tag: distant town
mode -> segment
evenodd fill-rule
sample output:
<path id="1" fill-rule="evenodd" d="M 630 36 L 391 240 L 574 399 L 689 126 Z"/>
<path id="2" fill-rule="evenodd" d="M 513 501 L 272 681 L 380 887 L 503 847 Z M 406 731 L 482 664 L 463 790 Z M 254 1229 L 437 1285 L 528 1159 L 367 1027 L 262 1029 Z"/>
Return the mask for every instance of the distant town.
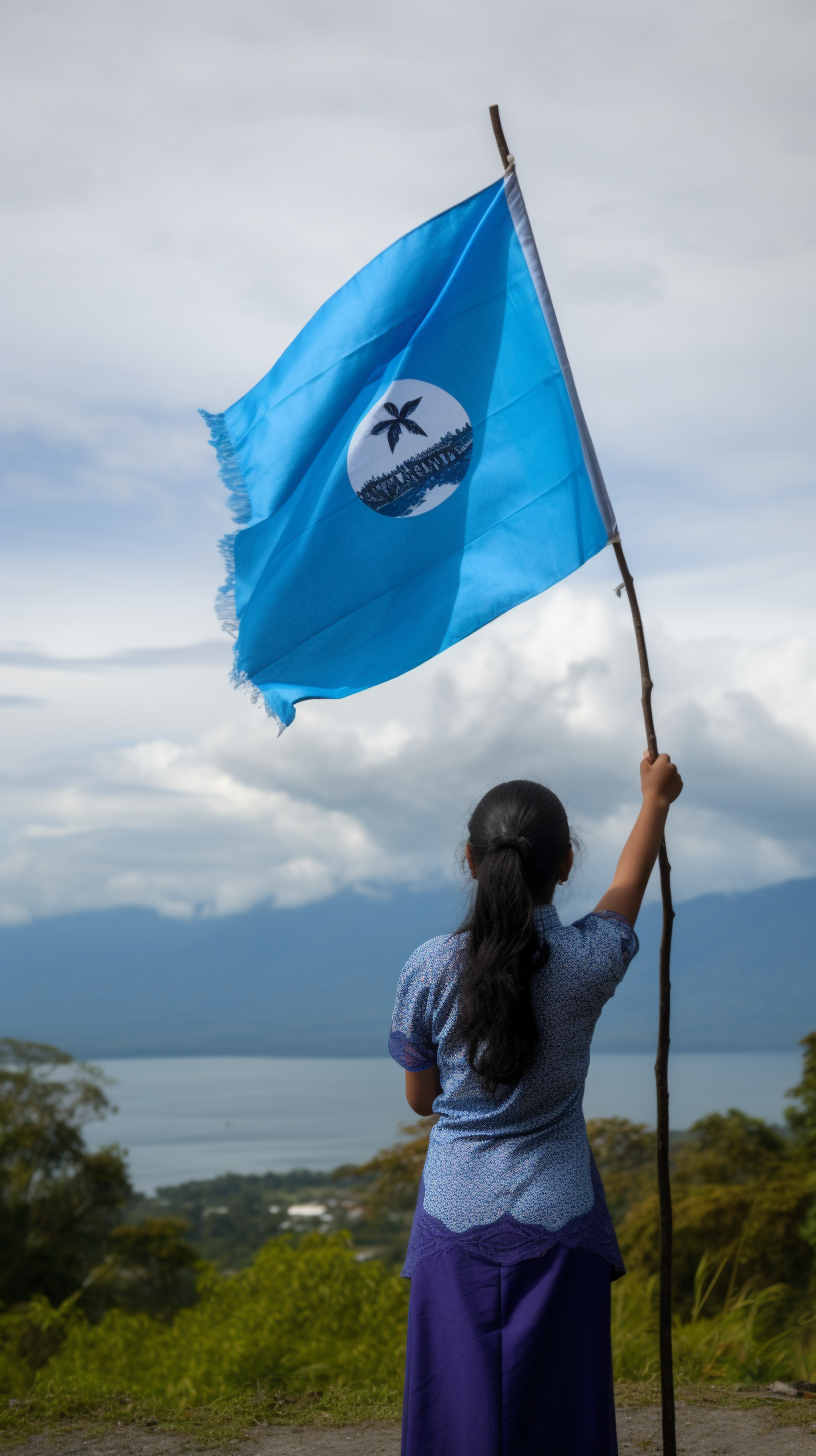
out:
<path id="1" fill-rule="evenodd" d="M 429 489 L 445 484 L 459 483 L 466 473 L 472 451 L 473 427 L 469 424 L 453 432 L 448 432 L 439 440 L 420 453 L 403 462 L 388 473 L 373 477 L 366 482 L 358 493 L 361 500 L 375 510 L 390 506 L 418 487 Z"/>

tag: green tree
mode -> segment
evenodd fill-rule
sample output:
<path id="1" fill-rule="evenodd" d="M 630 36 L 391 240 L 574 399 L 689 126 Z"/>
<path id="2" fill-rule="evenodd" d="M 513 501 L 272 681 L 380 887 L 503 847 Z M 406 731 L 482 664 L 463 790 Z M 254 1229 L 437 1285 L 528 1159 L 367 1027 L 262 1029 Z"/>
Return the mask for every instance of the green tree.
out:
<path id="1" fill-rule="evenodd" d="M 435 1115 L 401 1127 L 402 1139 L 391 1147 L 380 1151 L 366 1164 L 359 1166 L 343 1166 L 335 1171 L 334 1178 L 352 1184 L 363 1215 L 360 1224 L 355 1225 L 355 1243 L 366 1242 L 375 1246 L 378 1256 L 388 1263 L 402 1263 L 407 1244 L 428 1148 L 430 1133 L 437 1120 Z"/>
<path id="2" fill-rule="evenodd" d="M 812 1200 L 806 1212 L 801 1231 L 802 1236 L 812 1248 L 816 1249 L 816 1092 L 816 1032 L 812 1032 L 799 1043 L 804 1049 L 802 1078 L 799 1083 L 788 1091 L 788 1096 L 795 1098 L 799 1105 L 789 1106 L 785 1114 L 797 1147 L 804 1155 L 810 1167 L 809 1184 L 812 1196 Z"/>
<path id="3" fill-rule="evenodd" d="M 120 1225 L 111 1231 L 108 1252 L 103 1260 L 86 1278 L 81 1307 L 94 1318 L 114 1306 L 136 1313 L 145 1313 L 170 1322 L 178 1310 L 196 1302 L 198 1275 L 209 1267 L 185 1236 L 191 1227 L 186 1219 L 166 1216 L 146 1219 L 138 1223 Z"/>
<path id="4" fill-rule="evenodd" d="M 788 1091 L 787 1095 L 795 1099 L 799 1105 L 787 1107 L 785 1115 L 789 1126 L 797 1142 L 806 1152 L 810 1158 L 816 1159 L 816 1030 L 801 1040 L 800 1045 L 804 1048 L 802 1077 L 799 1083 Z"/>
<path id="5" fill-rule="evenodd" d="M 122 1152 L 114 1145 L 92 1153 L 86 1148 L 82 1129 L 87 1122 L 103 1117 L 109 1107 L 101 1073 L 51 1046 L 8 1038 L 0 1040 L 0 1304 L 16 1304 L 40 1294 L 57 1306 L 76 1291 L 105 1254 L 111 1229 L 131 1190 Z"/>
<path id="6" fill-rule="evenodd" d="M 694 1300 L 696 1274 L 703 1258 L 712 1271 L 721 1270 L 707 1305 L 711 1311 L 722 1308 L 731 1294 L 750 1284 L 754 1289 L 777 1283 L 785 1285 L 793 1302 L 807 1286 L 813 1263 L 813 1252 L 802 1231 L 811 1194 L 802 1172 L 791 1163 L 772 1179 L 758 1178 L 751 1183 L 685 1185 L 673 1190 L 674 1291 L 676 1308 L 688 1315 Z M 656 1195 L 651 1195 L 631 1208 L 618 1229 L 624 1259 L 631 1272 L 649 1277 L 658 1272 L 660 1243 L 659 1203 Z"/>
<path id="7" fill-rule="evenodd" d="M 612 1117 L 592 1119 L 587 1122 L 587 1129 L 592 1149 L 604 1187 L 608 1208 L 614 1221 L 620 1220 L 633 1204 L 645 1197 L 652 1191 L 656 1178 L 656 1133 L 645 1124 L 634 1123 L 625 1118 Z"/>
<path id="8" fill-rule="evenodd" d="M 368 1163 L 354 1168 L 337 1169 L 336 1177 L 358 1176 L 366 1186 L 362 1198 L 367 1217 L 373 1222 L 392 1212 L 414 1212 L 421 1178 L 427 1154 L 430 1133 L 437 1119 L 434 1115 L 402 1128 L 403 1137 L 398 1143 L 377 1153 Z"/>
<path id="9" fill-rule="evenodd" d="M 732 1108 L 726 1115 L 711 1114 L 695 1123 L 675 1156 L 673 1174 L 674 1237 L 674 1284 L 678 1308 L 688 1311 L 692 1307 L 699 1270 L 704 1267 L 712 1273 L 709 1310 L 726 1307 L 738 1289 L 783 1285 L 787 1302 L 794 1303 L 812 1286 L 816 1240 L 816 1170 L 812 1164 L 816 1146 L 816 1032 L 801 1042 L 805 1050 L 802 1080 L 789 1094 L 799 1103 L 786 1112 L 793 1139 L 763 1121 Z M 631 1269 L 650 1276 L 659 1266 L 659 1208 L 653 1192 L 630 1207 L 619 1229 L 624 1254 Z"/>
<path id="10" fill-rule="evenodd" d="M 728 1114 L 711 1113 L 693 1124 L 689 1139 L 680 1146 L 674 1161 L 674 1185 L 729 1184 L 748 1184 L 761 1177 L 775 1175 L 788 1161 L 788 1145 L 784 1136 L 762 1119 L 751 1117 L 737 1109 L 729 1109 Z"/>

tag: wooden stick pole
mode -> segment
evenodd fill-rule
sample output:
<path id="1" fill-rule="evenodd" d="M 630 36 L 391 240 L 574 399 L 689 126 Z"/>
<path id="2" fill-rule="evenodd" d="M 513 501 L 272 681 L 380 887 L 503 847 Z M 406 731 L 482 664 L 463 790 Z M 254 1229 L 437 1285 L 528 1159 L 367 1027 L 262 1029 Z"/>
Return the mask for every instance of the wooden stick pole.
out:
<path id="1" fill-rule="evenodd" d="M 659 957 L 659 1017 L 657 1053 L 655 1067 L 657 1111 L 657 1166 L 660 1218 L 659 1350 L 660 1358 L 663 1449 L 664 1456 L 676 1456 L 676 1444 L 672 1336 L 672 1210 L 669 1159 L 669 1106 L 668 1065 L 670 1038 L 670 957 L 674 914 L 671 891 L 670 866 L 664 837 L 660 847 L 658 861 L 663 911 L 663 921 Z M 654 762 L 658 754 L 658 749 L 651 704 L 652 683 L 642 622 L 633 580 L 618 536 L 612 543 L 627 595 L 634 625 L 641 675 L 643 717 L 650 760 Z"/>
<path id="2" fill-rule="evenodd" d="M 489 111 L 495 139 L 500 153 L 503 169 L 507 170 L 511 157 L 504 134 L 500 118 L 498 105 L 491 105 Z"/>
<path id="3" fill-rule="evenodd" d="M 664 838 L 661 844 L 658 859 L 663 911 L 663 921 L 659 960 L 659 1017 L 657 1053 L 655 1067 L 657 1103 L 657 1168 L 660 1210 L 660 1257 L 659 1342 L 661 1381 L 663 1456 L 676 1456 L 676 1445 L 672 1339 L 672 1212 L 669 1161 L 669 1110 L 668 1065 L 670 1038 L 670 959 L 674 912 L 672 902 L 669 859 Z M 633 620 L 641 674 L 643 715 L 649 756 L 652 762 L 659 756 L 651 704 L 652 683 L 642 622 L 633 580 L 618 535 L 611 542 L 621 571 Z M 515 164 L 504 135 L 497 104 L 489 107 L 491 122 L 505 173 Z"/>

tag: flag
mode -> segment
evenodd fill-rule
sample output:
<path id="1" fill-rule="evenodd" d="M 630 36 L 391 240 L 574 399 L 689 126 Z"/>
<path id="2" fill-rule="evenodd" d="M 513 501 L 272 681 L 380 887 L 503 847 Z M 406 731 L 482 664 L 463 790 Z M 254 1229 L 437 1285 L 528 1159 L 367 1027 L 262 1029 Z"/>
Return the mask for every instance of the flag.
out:
<path id="1" fill-rule="evenodd" d="M 225 626 L 236 635 L 233 678 L 257 692 L 282 729 L 292 722 L 298 700 L 343 697 L 403 674 L 563 578 L 603 548 L 618 529 L 580 407 L 515 172 L 410 232 L 374 259 L 324 304 L 264 378 L 221 415 L 203 412 L 239 531 L 221 542 L 229 573 L 216 604 Z"/>

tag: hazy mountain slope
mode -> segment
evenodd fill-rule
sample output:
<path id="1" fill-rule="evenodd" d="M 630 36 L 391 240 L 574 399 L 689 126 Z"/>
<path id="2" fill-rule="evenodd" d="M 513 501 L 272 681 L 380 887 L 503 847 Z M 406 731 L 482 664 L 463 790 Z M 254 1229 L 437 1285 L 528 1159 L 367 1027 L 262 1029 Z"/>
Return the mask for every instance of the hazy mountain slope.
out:
<path id="1" fill-rule="evenodd" d="M 237 916 L 191 921 L 165 919 L 148 910 L 122 909 L 57 917 L 0 929 L 0 1000 L 3 1034 L 54 1042 L 81 1056 L 218 1054 L 383 1055 L 394 988 L 401 965 L 416 943 L 454 927 L 460 915 L 460 896 L 449 888 L 436 892 L 399 894 L 386 901 L 349 894 L 294 910 L 253 909 Z M 742 894 L 705 896 L 679 905 L 675 929 L 673 1045 L 679 1049 L 788 1048 L 816 1025 L 816 958 L 811 927 L 816 881 L 809 878 Z M 642 946 L 621 988 L 603 1014 L 595 1044 L 598 1050 L 651 1050 L 655 1036 L 659 906 L 649 906 L 637 924 Z"/>
<path id="2" fill-rule="evenodd" d="M 816 951 L 814 947 L 813 911 L 816 906 L 816 879 L 803 879 L 740 894 L 704 896 L 678 905 L 673 938 L 672 1044 L 679 1050 L 789 1048 L 808 1031 L 816 1029 Z M 603 1013 L 596 1040 L 598 1050 L 650 1050 L 654 1042 L 657 1011 L 657 964 L 661 922 L 660 908 L 651 904 L 637 923 L 641 949 L 618 992 Z"/>

